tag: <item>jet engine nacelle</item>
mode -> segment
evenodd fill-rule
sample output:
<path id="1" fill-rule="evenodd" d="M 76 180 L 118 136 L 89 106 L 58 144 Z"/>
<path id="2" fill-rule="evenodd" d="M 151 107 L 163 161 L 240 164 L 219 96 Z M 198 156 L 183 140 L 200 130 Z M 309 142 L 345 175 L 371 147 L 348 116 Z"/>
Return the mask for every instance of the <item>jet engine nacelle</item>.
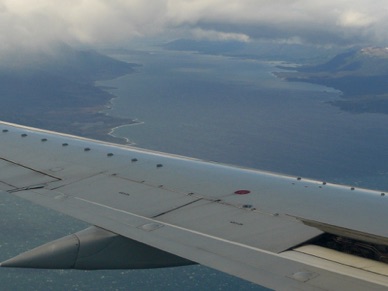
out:
<path id="1" fill-rule="evenodd" d="M 48 243 L 21 254 L 2 263 L 1 267 L 43 268 L 46 269 L 82 269 L 86 270 L 101 269 L 136 269 L 170 267 L 194 264 L 193 262 L 152 247 L 105 230 L 98 227 L 93 226 L 84 230 L 64 237 Z"/>

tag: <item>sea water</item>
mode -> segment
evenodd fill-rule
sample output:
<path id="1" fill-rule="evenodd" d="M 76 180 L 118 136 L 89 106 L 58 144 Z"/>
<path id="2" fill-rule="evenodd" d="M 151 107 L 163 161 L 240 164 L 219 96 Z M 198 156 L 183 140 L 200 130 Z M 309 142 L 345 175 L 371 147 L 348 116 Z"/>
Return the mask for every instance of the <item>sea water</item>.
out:
<path id="1" fill-rule="evenodd" d="M 174 52 L 157 50 L 149 53 L 121 55 L 121 59 L 142 64 L 135 74 L 127 75 L 112 81 L 100 82 L 100 85 L 116 87 L 111 92 L 118 97 L 113 100 L 113 106 L 108 114 L 137 119 L 138 125 L 123 126 L 112 131 L 113 135 L 124 137 L 137 146 L 162 151 L 295 175 L 344 183 L 350 183 L 366 187 L 388 188 L 387 172 L 388 115 L 367 113 L 359 114 L 344 112 L 328 103 L 341 97 L 341 93 L 335 89 L 313 84 L 297 82 L 287 82 L 276 77 L 273 72 L 281 70 L 276 67 L 277 63 L 217 56 L 204 55 L 187 52 Z"/>

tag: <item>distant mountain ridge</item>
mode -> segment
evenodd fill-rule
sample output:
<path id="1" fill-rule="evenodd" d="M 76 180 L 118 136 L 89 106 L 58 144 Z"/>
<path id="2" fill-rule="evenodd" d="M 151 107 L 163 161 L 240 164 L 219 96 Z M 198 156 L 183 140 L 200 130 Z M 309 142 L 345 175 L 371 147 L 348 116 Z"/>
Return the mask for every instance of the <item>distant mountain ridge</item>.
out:
<path id="1" fill-rule="evenodd" d="M 198 39 L 177 39 L 160 46 L 164 49 L 175 51 L 181 51 L 196 52 L 201 54 L 216 55 L 221 55 L 225 56 L 266 61 L 271 60 L 271 61 L 304 62 L 314 60 L 325 60 L 327 55 L 334 55 L 338 53 L 338 49 L 317 48 L 316 46 L 299 44 L 256 41 L 243 42 L 235 40 L 220 40 Z"/>
<path id="2" fill-rule="evenodd" d="M 341 109 L 354 112 L 362 112 L 381 113 L 388 114 L 388 48 L 369 47 L 365 48 L 352 50 L 339 54 L 327 62 L 322 64 L 314 65 L 306 65 L 292 68 L 293 72 L 279 72 L 275 74 L 279 77 L 284 78 L 290 81 L 301 81 L 319 84 L 334 88 L 342 91 L 344 100 L 332 102 L 332 104 L 340 107 Z M 285 66 L 280 68 L 287 69 Z"/>
<path id="3" fill-rule="evenodd" d="M 352 50 L 342 53 L 325 63 L 311 66 L 302 66 L 297 69 L 299 72 L 320 73 L 322 74 L 326 72 L 339 76 L 354 75 L 367 76 L 388 74 L 388 48 L 380 48 L 370 47 L 356 50 Z"/>

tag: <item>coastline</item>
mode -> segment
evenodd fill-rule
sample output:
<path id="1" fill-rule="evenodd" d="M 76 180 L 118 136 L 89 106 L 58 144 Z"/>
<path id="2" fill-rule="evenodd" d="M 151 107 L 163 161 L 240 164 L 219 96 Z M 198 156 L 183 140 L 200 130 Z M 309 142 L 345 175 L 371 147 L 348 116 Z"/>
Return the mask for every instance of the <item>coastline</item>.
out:
<path id="1" fill-rule="evenodd" d="M 336 106 L 335 103 L 337 102 L 341 102 L 343 95 L 344 97 L 344 92 L 337 88 L 333 86 L 319 82 L 315 82 L 307 78 L 290 77 L 294 74 L 296 75 L 299 73 L 297 69 L 301 65 L 293 63 L 286 63 L 291 65 L 290 67 L 274 65 L 274 68 L 282 70 L 280 71 L 271 71 L 271 75 L 284 82 L 303 83 L 314 85 L 322 86 L 322 92 L 329 94 L 335 94 L 336 96 L 335 100 L 326 101 L 328 102 L 326 103 Z"/>
<path id="2" fill-rule="evenodd" d="M 2 120 L 14 123 L 66 133 L 117 143 L 125 143 L 126 139 L 115 136 L 109 135 L 113 128 L 123 125 L 135 123 L 132 119 L 112 116 L 106 113 L 112 108 L 115 95 L 108 91 L 113 88 L 98 86 L 98 81 L 105 80 L 112 80 L 118 77 L 134 73 L 138 65 L 121 61 L 93 51 L 80 51 L 67 47 L 59 53 L 60 57 L 47 60 L 41 64 L 38 56 L 36 61 L 39 66 L 35 67 L 22 68 L 18 70 L 11 70 L 0 66 L 0 85 L 2 96 L 2 105 L 0 109 L 0 115 Z"/>
<path id="3" fill-rule="evenodd" d="M 340 54 L 331 60 L 323 64 L 317 65 L 302 65 L 298 67 L 277 66 L 281 71 L 273 74 L 279 78 L 291 82 L 304 82 L 329 87 L 328 92 L 336 91 L 340 92 L 338 99 L 329 101 L 327 103 L 338 108 L 342 111 L 352 113 L 363 113 L 388 114 L 388 86 L 386 81 L 388 74 L 387 66 L 388 62 L 388 58 L 382 58 L 378 56 L 371 57 L 360 52 L 356 52 Z"/>
<path id="4" fill-rule="evenodd" d="M 115 130 L 119 129 L 123 127 L 135 126 L 140 125 L 145 123 L 146 122 L 141 122 L 133 120 L 133 123 L 125 124 L 117 126 L 113 128 L 112 127 L 108 134 L 108 135 L 114 138 L 123 139 L 127 145 L 135 146 L 137 144 L 134 142 L 130 141 L 130 139 L 125 137 L 119 136 L 114 134 Z"/>

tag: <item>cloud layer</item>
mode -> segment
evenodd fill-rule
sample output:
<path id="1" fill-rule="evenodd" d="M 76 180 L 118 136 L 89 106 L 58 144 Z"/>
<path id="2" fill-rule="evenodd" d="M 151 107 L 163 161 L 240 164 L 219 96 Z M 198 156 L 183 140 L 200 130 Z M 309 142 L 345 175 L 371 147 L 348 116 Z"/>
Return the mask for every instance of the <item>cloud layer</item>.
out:
<path id="1" fill-rule="evenodd" d="M 165 35 L 171 37 L 188 37 L 222 40 L 234 39 L 244 41 L 255 39 L 268 39 L 278 41 L 295 40 L 323 45 L 332 44 L 362 44 L 380 45 L 388 43 L 388 3 L 384 0 L 367 1 L 363 0 L 328 0 L 324 1 L 296 0 L 155 0 L 39 0 L 32 1 L 18 0 L 0 0 L 0 51 L 9 51 L 17 48 L 40 49 L 58 41 L 74 44 L 89 44 L 93 45 L 125 42 L 135 37 L 152 37 Z"/>

